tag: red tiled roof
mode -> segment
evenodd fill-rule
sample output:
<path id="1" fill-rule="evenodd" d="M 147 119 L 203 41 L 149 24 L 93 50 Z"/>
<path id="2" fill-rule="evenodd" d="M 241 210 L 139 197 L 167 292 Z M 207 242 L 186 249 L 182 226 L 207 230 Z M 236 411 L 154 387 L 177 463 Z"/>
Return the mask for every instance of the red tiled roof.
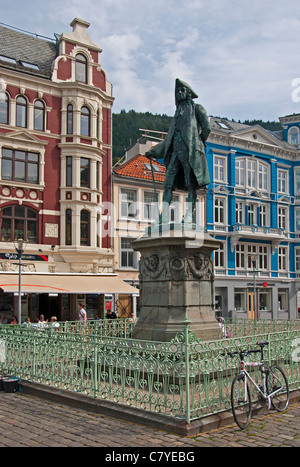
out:
<path id="1" fill-rule="evenodd" d="M 152 181 L 152 175 L 151 171 L 150 162 L 146 156 L 142 155 L 137 155 L 130 160 L 119 166 L 114 168 L 114 172 L 122 176 L 130 177 L 139 179 L 150 180 Z M 155 181 L 162 182 L 165 180 L 165 176 L 166 170 L 165 166 L 155 160 L 152 160 L 154 177 Z"/>

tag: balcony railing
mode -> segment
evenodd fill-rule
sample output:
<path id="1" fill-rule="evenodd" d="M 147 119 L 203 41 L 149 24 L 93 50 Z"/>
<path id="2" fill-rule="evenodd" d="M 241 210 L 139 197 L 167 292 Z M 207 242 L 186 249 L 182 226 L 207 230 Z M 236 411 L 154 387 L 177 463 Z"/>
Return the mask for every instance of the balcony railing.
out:
<path id="1" fill-rule="evenodd" d="M 284 237 L 285 235 L 285 230 L 282 228 L 263 227 L 255 225 L 237 224 L 236 223 L 233 227 L 233 231 L 235 232 L 244 233 L 250 233 L 262 235 L 273 236 L 280 236 Z"/>

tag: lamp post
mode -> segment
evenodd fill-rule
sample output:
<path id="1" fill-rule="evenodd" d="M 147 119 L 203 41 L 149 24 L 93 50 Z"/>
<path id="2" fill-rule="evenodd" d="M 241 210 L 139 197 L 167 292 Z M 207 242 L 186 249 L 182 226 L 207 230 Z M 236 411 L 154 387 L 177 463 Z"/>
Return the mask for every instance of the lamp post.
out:
<path id="1" fill-rule="evenodd" d="M 21 324 L 21 283 L 22 263 L 22 255 L 24 252 L 24 246 L 23 239 L 21 238 L 17 240 L 17 243 L 15 247 L 18 256 L 19 264 L 19 275 L 18 294 L 18 323 Z"/>
<path id="2" fill-rule="evenodd" d="M 256 272 L 258 272 L 256 269 L 257 260 L 258 258 L 258 254 L 252 254 L 251 257 L 253 269 L 253 277 L 254 295 L 254 319 L 258 320 L 258 315 L 256 291 Z"/>

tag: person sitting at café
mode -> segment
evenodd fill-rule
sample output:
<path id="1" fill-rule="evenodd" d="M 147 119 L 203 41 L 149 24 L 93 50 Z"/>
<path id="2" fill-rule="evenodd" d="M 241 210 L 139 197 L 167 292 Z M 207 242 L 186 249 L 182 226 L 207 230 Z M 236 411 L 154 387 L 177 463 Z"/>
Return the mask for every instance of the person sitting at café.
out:
<path id="1" fill-rule="evenodd" d="M 22 323 L 21 327 L 31 327 L 31 322 L 30 317 L 26 317 L 25 321 Z"/>
<path id="2" fill-rule="evenodd" d="M 0 324 L 7 324 L 7 318 L 6 320 L 5 315 L 1 314 L 3 315 L 1 315 Z"/>
<path id="3" fill-rule="evenodd" d="M 114 312 L 110 309 L 108 309 L 106 315 L 106 319 L 117 319 L 117 316 L 115 312 Z"/>
<path id="4" fill-rule="evenodd" d="M 58 329 L 60 325 L 59 324 L 57 321 L 57 317 L 56 316 L 52 316 L 50 320 L 50 327 L 56 329 Z"/>
<path id="5" fill-rule="evenodd" d="M 40 315 L 39 321 L 38 322 L 38 326 L 39 328 L 43 328 L 47 326 L 47 321 L 45 321 L 44 315 Z"/>

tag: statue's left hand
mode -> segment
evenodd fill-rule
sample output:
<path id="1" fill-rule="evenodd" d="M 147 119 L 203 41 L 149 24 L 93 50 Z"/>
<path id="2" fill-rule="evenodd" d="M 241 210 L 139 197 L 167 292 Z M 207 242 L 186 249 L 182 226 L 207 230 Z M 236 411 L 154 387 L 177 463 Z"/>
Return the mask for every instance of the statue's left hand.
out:
<path id="1" fill-rule="evenodd" d="M 145 156 L 149 159 L 153 159 L 155 158 L 155 154 L 150 150 L 151 151 L 147 151 L 145 154 Z"/>

